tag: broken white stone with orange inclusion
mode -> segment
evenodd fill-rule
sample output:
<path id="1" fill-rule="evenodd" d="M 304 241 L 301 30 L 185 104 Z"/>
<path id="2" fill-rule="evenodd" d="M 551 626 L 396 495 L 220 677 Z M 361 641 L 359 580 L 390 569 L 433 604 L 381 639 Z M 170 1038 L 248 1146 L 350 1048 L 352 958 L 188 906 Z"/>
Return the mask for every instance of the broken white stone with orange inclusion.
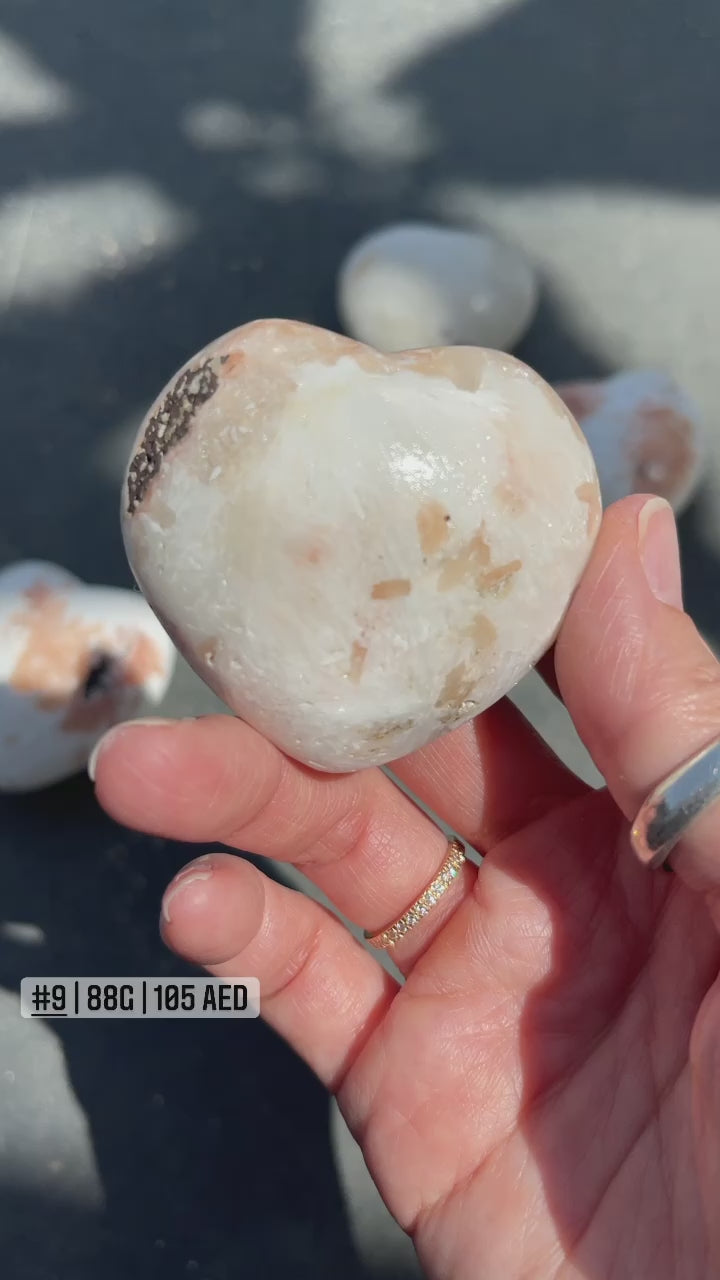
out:
<path id="1" fill-rule="evenodd" d="M 168 637 L 138 592 L 86 585 L 58 565 L 38 561 L 18 562 L 0 572 L 0 791 L 27 792 L 58 782 L 83 769 L 96 742 L 111 725 L 153 710 L 165 694 L 174 668 L 175 652 Z"/>
<path id="2" fill-rule="evenodd" d="M 138 434 L 123 488 L 122 521 L 127 554 L 142 591 L 192 666 L 233 710 L 291 755 L 322 770 L 341 771 L 393 761 L 475 715 L 507 692 L 550 646 L 593 546 L 602 510 L 591 452 L 568 409 L 540 377 L 513 357 L 477 348 L 429 349 L 386 355 L 325 330 L 284 319 L 250 323 L 212 343 L 177 374 L 152 405 Z"/>

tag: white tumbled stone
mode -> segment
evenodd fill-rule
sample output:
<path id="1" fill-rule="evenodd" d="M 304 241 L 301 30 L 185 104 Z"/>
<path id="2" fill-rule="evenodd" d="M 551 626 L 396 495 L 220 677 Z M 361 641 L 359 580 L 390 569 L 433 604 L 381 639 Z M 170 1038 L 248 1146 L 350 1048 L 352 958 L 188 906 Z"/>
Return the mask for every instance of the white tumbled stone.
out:
<path id="1" fill-rule="evenodd" d="M 528 329 L 537 308 L 538 286 L 534 270 L 522 253 L 489 230 L 469 231 L 419 222 L 387 226 L 362 238 L 347 255 L 338 273 L 337 306 L 344 329 L 353 337 L 382 351 L 457 344 L 512 350 Z"/>
<path id="2" fill-rule="evenodd" d="M 0 792 L 28 792 L 58 782 L 83 769 L 97 740 L 114 723 L 151 711 L 164 696 L 174 667 L 176 651 L 142 596 L 133 591 L 87 585 L 59 566 L 38 560 L 13 563 L 0 573 Z"/>
<path id="3" fill-rule="evenodd" d="M 512 355 L 461 347 L 386 355 L 328 331 L 284 319 L 247 324 L 206 347 L 175 376 L 153 404 L 140 428 L 123 487 L 122 522 L 127 555 L 139 585 L 188 662 L 233 711 L 295 758 L 326 771 L 342 771 L 388 762 L 411 751 L 487 708 L 519 681 L 551 644 L 593 545 L 600 519 L 600 497 L 591 453 L 572 416 L 552 389 Z"/>
<path id="4" fill-rule="evenodd" d="M 667 499 L 678 514 L 686 508 L 694 496 L 702 477 L 706 453 L 705 435 L 699 410 L 689 395 L 667 373 L 651 370 L 623 372 L 603 380 L 568 383 L 556 387 L 558 393 L 579 422 L 594 456 L 605 506 L 633 493 L 654 493 Z"/>

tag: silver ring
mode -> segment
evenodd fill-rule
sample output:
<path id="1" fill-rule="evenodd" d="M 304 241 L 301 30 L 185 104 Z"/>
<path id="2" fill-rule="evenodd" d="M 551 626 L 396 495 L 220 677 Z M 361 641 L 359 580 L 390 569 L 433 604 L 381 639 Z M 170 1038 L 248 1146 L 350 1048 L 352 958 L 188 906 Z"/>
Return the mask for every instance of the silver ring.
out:
<path id="1" fill-rule="evenodd" d="M 632 826 L 630 835 L 632 847 L 640 862 L 652 870 L 662 866 L 687 829 L 695 819 L 720 797 L 720 737 L 681 765 L 656 786 L 643 803 Z"/>

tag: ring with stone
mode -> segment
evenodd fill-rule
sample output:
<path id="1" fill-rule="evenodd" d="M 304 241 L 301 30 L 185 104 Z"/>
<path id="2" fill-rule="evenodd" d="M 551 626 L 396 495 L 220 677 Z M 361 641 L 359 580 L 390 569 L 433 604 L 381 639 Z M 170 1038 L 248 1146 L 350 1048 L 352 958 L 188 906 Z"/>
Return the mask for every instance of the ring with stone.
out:
<path id="1" fill-rule="evenodd" d="M 449 841 L 446 857 L 440 869 L 432 881 L 406 911 L 396 920 L 379 931 L 364 930 L 364 937 L 373 946 L 379 949 L 390 949 L 427 915 L 452 885 L 466 859 L 466 855 L 463 843 L 456 838 Z"/>
<path id="2" fill-rule="evenodd" d="M 630 838 L 632 847 L 639 861 L 652 870 L 665 865 L 669 855 L 690 826 L 710 805 L 720 798 L 720 737 L 679 766 L 654 788 L 644 801 L 631 828 Z"/>

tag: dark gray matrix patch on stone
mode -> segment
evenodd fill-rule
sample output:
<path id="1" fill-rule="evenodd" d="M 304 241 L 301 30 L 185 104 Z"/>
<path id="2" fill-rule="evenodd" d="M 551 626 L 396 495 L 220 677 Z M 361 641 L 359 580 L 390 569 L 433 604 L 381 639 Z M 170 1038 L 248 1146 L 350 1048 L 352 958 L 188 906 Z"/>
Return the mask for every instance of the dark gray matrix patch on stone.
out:
<path id="1" fill-rule="evenodd" d="M 128 512 L 132 515 L 141 503 L 153 478 L 158 472 L 163 456 L 187 434 L 197 410 L 213 396 L 220 382 L 211 357 L 203 363 L 181 374 L 149 421 L 140 446 L 130 464 L 128 475 Z"/>

